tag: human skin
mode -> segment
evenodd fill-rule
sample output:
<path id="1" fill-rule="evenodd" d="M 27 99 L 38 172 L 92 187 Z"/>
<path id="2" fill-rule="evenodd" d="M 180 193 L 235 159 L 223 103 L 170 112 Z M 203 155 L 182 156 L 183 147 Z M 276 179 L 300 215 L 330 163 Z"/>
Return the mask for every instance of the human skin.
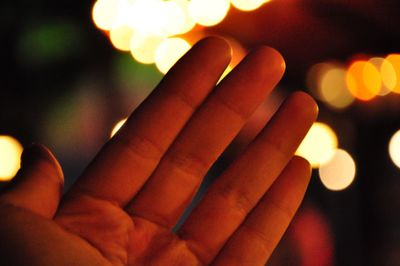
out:
<path id="1" fill-rule="evenodd" d="M 317 116 L 317 106 L 311 97 L 302 92 L 293 93 L 288 97 L 268 124 L 240 156 L 211 185 L 200 202 L 177 232 L 171 231 L 194 195 L 207 171 L 233 139 L 252 113 L 265 99 L 283 75 L 285 64 L 279 53 L 271 48 L 261 47 L 254 50 L 220 83 L 216 84 L 230 60 L 231 52 L 229 45 L 221 39 L 212 36 L 197 43 L 170 71 L 147 99 L 135 111 L 117 134 L 108 141 L 67 193 L 62 195 L 63 175 L 60 165 L 48 149 L 41 145 L 34 145 L 24 151 L 20 170 L 13 182 L 0 194 L 0 251 L 1 265 L 256 265 L 264 265 L 282 236 L 300 204 L 309 181 L 311 170 L 307 161 L 293 154 Z"/>

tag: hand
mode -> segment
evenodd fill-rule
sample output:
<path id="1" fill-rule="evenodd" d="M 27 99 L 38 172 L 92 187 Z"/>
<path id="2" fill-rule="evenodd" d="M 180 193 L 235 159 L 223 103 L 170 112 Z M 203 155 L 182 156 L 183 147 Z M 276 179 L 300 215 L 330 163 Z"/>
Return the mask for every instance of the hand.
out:
<path id="1" fill-rule="evenodd" d="M 63 173 L 54 156 L 43 146 L 35 145 L 23 152 L 22 167 L 15 180 L 0 196 L 0 258 L 12 265 L 264 265 L 286 229 L 301 201 L 310 178 L 310 165 L 303 159 L 292 155 L 316 117 L 317 105 L 306 93 L 297 92 L 288 97 L 273 118 L 246 150 L 212 185 L 181 228 L 175 234 L 171 230 L 194 195 L 204 175 L 235 136 L 252 113 L 279 81 L 284 71 L 284 62 L 279 53 L 270 48 L 262 47 L 251 52 L 218 86 L 214 87 L 230 60 L 231 49 L 223 40 L 213 37 L 199 42 L 171 70 L 153 92 L 130 117 L 122 129 L 106 144 L 69 191 L 62 197 Z"/>

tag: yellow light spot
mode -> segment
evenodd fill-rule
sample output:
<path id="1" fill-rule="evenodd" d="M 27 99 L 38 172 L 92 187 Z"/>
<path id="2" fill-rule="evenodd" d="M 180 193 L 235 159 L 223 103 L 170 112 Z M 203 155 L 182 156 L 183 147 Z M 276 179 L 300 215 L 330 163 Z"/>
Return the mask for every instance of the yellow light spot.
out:
<path id="1" fill-rule="evenodd" d="M 266 2 L 265 0 L 231 0 L 232 5 L 236 8 L 242 11 L 251 11 L 256 9 Z"/>
<path id="2" fill-rule="evenodd" d="M 336 135 L 332 128 L 326 124 L 319 122 L 315 122 L 300 145 L 295 154 L 308 160 L 313 168 L 317 168 L 323 163 L 329 160 L 332 154 L 332 150 L 336 149 L 338 146 L 338 140 Z"/>
<path id="3" fill-rule="evenodd" d="M 350 66 L 347 72 L 346 77 L 346 81 L 347 87 L 353 96 L 363 101 L 367 101 L 373 99 L 377 95 L 380 90 L 381 86 L 381 79 L 380 74 L 376 67 L 370 63 L 366 61 L 354 61 Z"/>
<path id="4" fill-rule="evenodd" d="M 393 70 L 395 71 L 396 77 L 395 85 L 390 87 L 393 93 L 400 93 L 400 54 L 391 54 L 387 56 L 386 59 L 392 66 Z"/>
<path id="5" fill-rule="evenodd" d="M 330 160 L 321 165 L 319 169 L 319 175 L 322 182 L 324 186 L 330 190 L 337 191 L 342 190 L 348 187 L 353 181 L 355 177 L 356 171 L 356 167 L 355 163 L 353 159 L 349 153 L 341 149 L 337 149 L 331 153 L 333 153 Z"/>
<path id="6" fill-rule="evenodd" d="M 123 119 L 118 122 L 117 123 L 113 128 L 111 133 L 110 136 L 111 137 L 113 137 L 124 124 L 127 120 L 127 118 Z"/>
<path id="7" fill-rule="evenodd" d="M 125 51 L 129 51 L 130 49 L 130 42 L 133 35 L 133 32 L 131 28 L 127 26 L 123 26 L 111 29 L 110 34 L 110 40 L 114 47 L 120 50 Z"/>
<path id="8" fill-rule="evenodd" d="M 191 15 L 196 22 L 201 25 L 206 26 L 212 26 L 217 24 L 221 22 L 225 17 L 229 9 L 230 5 L 230 0 L 191 0 L 189 6 L 189 10 Z"/>
<path id="9" fill-rule="evenodd" d="M 131 40 L 130 47 L 131 53 L 135 60 L 136 60 L 141 63 L 146 64 L 151 64 L 155 62 L 156 51 L 161 43 L 163 42 L 164 38 L 159 36 L 148 36 L 142 35 L 138 33 L 139 34 L 134 34 L 133 38 Z"/>
<path id="10" fill-rule="evenodd" d="M 389 144 L 389 153 L 390 157 L 395 165 L 400 168 L 400 130 L 398 130 L 391 138 Z"/>
<path id="11" fill-rule="evenodd" d="M 347 90 L 346 83 L 346 71 L 343 67 L 337 66 L 332 66 L 329 68 L 325 69 L 320 78 L 318 86 L 318 91 L 321 98 L 325 102 L 332 107 L 339 109 L 345 108 L 351 104 L 355 100 L 351 93 Z"/>
<path id="12" fill-rule="evenodd" d="M 113 28 L 117 22 L 119 18 L 119 1 L 117 0 L 98 0 L 94 5 L 92 11 L 92 17 L 94 22 L 98 28 L 105 30 L 109 30 Z"/>
<path id="13" fill-rule="evenodd" d="M 20 159 L 23 149 L 21 145 L 17 140 L 10 136 L 6 136 L 2 135 L 0 138 L 0 181 L 7 181 L 12 179 L 20 168 Z"/>
<path id="14" fill-rule="evenodd" d="M 156 53 L 155 59 L 157 68 L 163 73 L 167 73 L 170 68 L 190 49 L 190 44 L 182 38 L 168 38 L 163 41 L 158 47 Z"/>
<path id="15" fill-rule="evenodd" d="M 220 78 L 218 82 L 218 83 L 222 81 L 233 69 L 233 66 L 232 68 L 229 64 L 228 66 L 223 73 Z"/>

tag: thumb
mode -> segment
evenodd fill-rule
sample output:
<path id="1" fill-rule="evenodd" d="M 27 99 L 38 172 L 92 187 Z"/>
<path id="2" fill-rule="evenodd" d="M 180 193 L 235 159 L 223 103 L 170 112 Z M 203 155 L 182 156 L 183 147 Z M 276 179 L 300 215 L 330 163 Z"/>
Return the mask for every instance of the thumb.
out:
<path id="1" fill-rule="evenodd" d="M 34 144 L 23 151 L 21 158 L 21 168 L 14 179 L 0 196 L 0 203 L 10 204 L 33 212 L 47 218 L 53 218 L 58 206 L 62 192 L 64 180 L 62 170 L 57 160 L 51 152 L 45 146 Z"/>

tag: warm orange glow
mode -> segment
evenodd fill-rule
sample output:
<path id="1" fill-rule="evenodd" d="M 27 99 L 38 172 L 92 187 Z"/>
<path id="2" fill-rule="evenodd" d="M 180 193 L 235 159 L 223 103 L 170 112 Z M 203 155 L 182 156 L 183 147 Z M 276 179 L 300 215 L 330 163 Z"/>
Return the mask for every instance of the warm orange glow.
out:
<path id="1" fill-rule="evenodd" d="M 322 164 L 319 169 L 319 173 L 321 181 L 325 187 L 330 190 L 337 191 L 342 190 L 348 187 L 353 181 L 355 177 L 356 171 L 356 167 L 355 163 L 353 159 L 349 153 L 340 149 L 336 149 L 338 150 L 334 150 L 330 160 Z"/>
<path id="2" fill-rule="evenodd" d="M 396 75 L 396 78 L 394 83 L 392 80 L 392 86 L 391 88 L 392 92 L 396 93 L 400 93 L 400 54 L 391 54 L 386 57 L 386 60 L 391 64 Z M 394 84 L 394 87 L 393 85 Z"/>
<path id="3" fill-rule="evenodd" d="M 130 27 L 126 26 L 122 26 L 112 29 L 110 32 L 110 40 L 114 47 L 120 50 L 125 51 L 129 51 L 130 49 L 130 42 L 133 35 L 133 31 Z"/>
<path id="4" fill-rule="evenodd" d="M 0 135 L 0 181 L 8 181 L 12 179 L 20 168 L 20 159 L 23 149 L 22 145 L 13 137 L 9 136 Z"/>
<path id="5" fill-rule="evenodd" d="M 380 91 L 382 82 L 381 77 L 379 72 L 374 65 L 366 61 L 354 61 L 350 66 L 347 72 L 346 81 L 347 87 L 353 96 L 361 100 L 366 101 L 373 99 Z"/>
<path id="6" fill-rule="evenodd" d="M 368 62 L 375 66 L 378 71 L 379 71 L 381 78 L 382 81 L 380 91 L 379 89 L 378 95 L 383 96 L 384 96 L 391 92 L 390 88 L 394 86 L 395 84 L 395 79 L 396 75 L 392 66 L 386 59 L 379 57 L 372 57 Z"/>

